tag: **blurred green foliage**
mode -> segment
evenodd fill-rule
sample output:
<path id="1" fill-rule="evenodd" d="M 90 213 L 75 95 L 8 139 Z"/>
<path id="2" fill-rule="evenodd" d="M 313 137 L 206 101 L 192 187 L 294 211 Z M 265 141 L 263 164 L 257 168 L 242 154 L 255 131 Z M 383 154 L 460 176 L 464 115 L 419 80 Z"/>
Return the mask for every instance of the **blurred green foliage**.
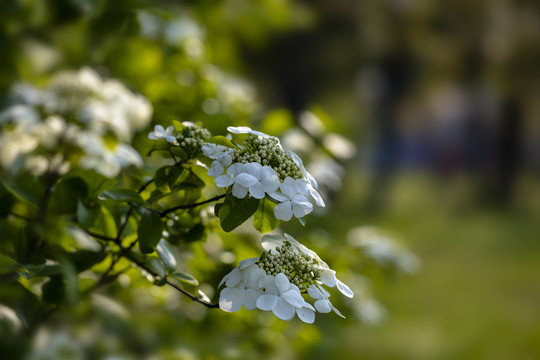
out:
<path id="1" fill-rule="evenodd" d="M 44 238 L 50 247 L 41 255 L 28 258 L 23 267 L 11 257 L 0 255 L 0 345 L 3 356 L 15 359 L 28 353 L 30 359 L 66 358 L 177 359 L 341 358 L 422 359 L 446 358 L 481 359 L 536 358 L 540 352 L 538 254 L 539 221 L 537 178 L 521 177 L 510 208 L 492 208 L 474 201 L 479 184 L 473 176 L 443 184 L 431 175 L 398 174 L 386 190 L 384 209 L 370 207 L 372 185 L 358 162 L 350 162 L 342 193 L 332 196 L 331 212 L 309 219 L 305 228 L 286 223 L 282 228 L 313 248 L 337 270 L 351 273 L 350 278 L 368 299 L 375 293 L 390 313 L 381 327 L 359 322 L 353 310 L 345 311 L 346 320 L 320 316 L 316 325 L 280 321 L 267 313 L 241 310 L 235 315 L 204 307 L 166 286 L 148 281 L 128 260 L 102 251 L 74 249 L 73 215 L 84 228 L 92 224 L 105 235 L 115 237 L 128 201 L 138 204 L 142 175 L 159 168 L 164 177 L 149 192 L 158 202 L 162 193 L 181 183 L 209 182 L 205 174 L 173 174 L 157 153 L 138 174 L 123 173 L 113 182 L 94 172 L 81 170 L 58 183 L 50 196 L 48 214 L 38 226 L 26 227 L 27 217 L 39 210 L 45 184 L 33 178 L 13 179 L 0 185 L 1 249 L 6 255 L 32 251 L 32 239 Z M 370 117 L 367 103 L 357 102 L 350 82 L 350 71 L 362 53 L 367 67 L 403 44 L 420 54 L 425 73 L 411 94 L 429 92 L 437 81 L 461 77 L 464 58 L 471 46 L 476 20 L 489 11 L 492 2 L 420 5 L 409 17 L 388 4 L 370 1 L 348 14 L 361 28 L 359 39 L 344 38 L 342 45 L 329 41 L 331 27 L 323 27 L 348 11 L 323 1 L 312 4 L 289 1 L 83 1 L 7 0 L 0 2 L 0 107 L 10 105 L 9 91 L 14 83 L 23 81 L 42 86 L 59 70 L 90 66 L 106 77 L 118 78 L 131 89 L 147 97 L 154 108 L 153 123 L 167 125 L 174 119 L 201 122 L 214 134 L 223 134 L 226 126 L 256 123 L 263 132 L 280 135 L 298 124 L 297 109 L 268 109 L 285 106 L 275 71 L 280 71 L 294 81 L 314 78 L 309 90 L 335 117 L 352 121 L 334 121 L 308 100 L 301 104 L 316 114 L 329 131 L 342 131 L 357 143 L 366 139 L 360 131 L 370 128 L 356 119 Z M 243 228 L 231 234 L 218 231 L 219 220 L 214 218 L 203 227 L 204 215 L 186 212 L 168 228 L 177 262 L 155 272 L 168 271 L 172 277 L 194 295 L 199 289 L 215 301 L 218 281 L 242 259 L 260 255 L 259 240 Z M 420 276 L 406 278 L 375 265 L 345 241 L 350 228 L 367 224 L 389 229 L 410 242 L 424 264 Z M 512 51 L 493 46 L 493 60 L 485 68 L 488 77 L 527 104 L 534 104 L 537 42 L 527 37 Z M 312 30 L 321 40 L 300 67 L 286 68 L 291 61 L 287 46 L 279 47 L 277 39 L 302 36 Z M 132 145 L 144 156 L 152 147 L 143 130 L 133 137 Z M 177 200 L 193 202 L 216 194 L 185 190 Z M 160 241 L 153 225 L 153 234 L 144 234 L 150 252 Z M 99 278 L 89 273 L 106 274 L 113 260 L 119 276 Z M 128 221 L 125 234 L 137 234 L 137 224 Z M 353 33 L 344 25 L 335 27 L 334 34 Z M 165 258 L 159 247 L 147 260 Z M 141 211 L 143 220 L 154 225 L 155 219 Z M 129 246 L 134 239 L 127 237 L 123 246 Z M 258 90 L 245 79 L 249 74 Z M 18 219 L 8 218 L 10 213 L 22 215 Z M 314 135 L 316 145 L 324 143 Z"/>

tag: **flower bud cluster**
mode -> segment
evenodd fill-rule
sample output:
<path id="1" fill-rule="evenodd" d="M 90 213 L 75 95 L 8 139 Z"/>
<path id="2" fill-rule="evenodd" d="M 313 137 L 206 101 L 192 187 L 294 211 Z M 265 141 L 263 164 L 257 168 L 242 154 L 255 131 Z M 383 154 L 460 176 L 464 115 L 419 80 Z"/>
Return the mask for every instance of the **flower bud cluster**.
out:
<path id="1" fill-rule="evenodd" d="M 284 242 L 283 246 L 277 248 L 272 252 L 271 250 L 263 253 L 258 263 L 259 268 L 265 271 L 267 275 L 275 275 L 282 273 L 288 278 L 291 283 L 297 286 L 301 291 L 305 292 L 309 286 L 321 280 L 321 270 L 317 268 L 317 263 L 307 255 L 295 252 L 289 242 Z"/>
<path id="2" fill-rule="evenodd" d="M 231 153 L 233 162 L 244 163 L 259 163 L 264 166 L 269 166 L 276 171 L 281 181 L 288 177 L 295 179 L 299 179 L 303 177 L 301 170 L 294 162 L 289 154 L 284 153 L 283 148 L 281 147 L 277 138 L 269 136 L 265 137 L 261 137 L 254 134 L 249 134 L 246 139 L 245 143 L 246 147 L 239 149 L 234 149 Z"/>
<path id="3" fill-rule="evenodd" d="M 179 145 L 185 150 L 188 155 L 193 155 L 197 154 L 205 143 L 205 140 L 209 139 L 211 135 L 209 131 L 194 124 L 187 125 L 184 122 L 185 127 L 181 131 L 181 132 L 174 135 L 177 139 Z"/>

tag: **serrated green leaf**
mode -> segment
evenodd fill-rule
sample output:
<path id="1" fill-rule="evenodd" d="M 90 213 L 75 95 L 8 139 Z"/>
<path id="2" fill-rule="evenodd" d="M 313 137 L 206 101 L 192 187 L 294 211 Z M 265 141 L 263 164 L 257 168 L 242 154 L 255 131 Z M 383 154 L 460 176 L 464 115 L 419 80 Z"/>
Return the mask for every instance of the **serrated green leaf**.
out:
<path id="1" fill-rule="evenodd" d="M 274 215 L 274 211 L 275 203 L 265 198 L 263 198 L 260 202 L 257 210 L 254 215 L 253 225 L 258 231 L 262 233 L 266 233 L 273 230 L 279 226 L 280 222 Z"/>
<path id="2" fill-rule="evenodd" d="M 121 203 L 124 202 L 134 202 L 144 204 L 144 202 L 139 193 L 133 190 L 127 189 L 117 189 L 105 191 L 98 195 L 98 199 L 103 200 L 108 200 Z"/>
<path id="3" fill-rule="evenodd" d="M 172 272 L 176 271 L 177 265 L 177 261 L 173 251 L 169 243 L 165 239 L 161 239 L 158 244 L 156 248 L 157 253 L 159 257 L 162 261 L 165 267 L 168 272 Z"/>
<path id="4" fill-rule="evenodd" d="M 162 236 L 162 224 L 161 217 L 157 213 L 146 210 L 144 210 L 141 215 L 141 219 L 139 223 L 138 232 L 139 245 L 140 249 L 143 253 L 149 253 L 153 252 Z"/>
<path id="5" fill-rule="evenodd" d="M 230 194 L 226 196 L 222 206 L 219 211 L 220 224 L 224 231 L 229 232 L 233 230 L 247 220 L 257 209 L 259 204 L 259 200 L 249 196 L 244 197 L 243 199 L 239 199 Z"/>
<path id="6" fill-rule="evenodd" d="M 172 275 L 172 276 L 176 279 L 182 282 L 187 283 L 191 285 L 197 286 L 199 285 L 199 281 L 193 276 L 189 274 L 180 272 L 177 272 Z"/>

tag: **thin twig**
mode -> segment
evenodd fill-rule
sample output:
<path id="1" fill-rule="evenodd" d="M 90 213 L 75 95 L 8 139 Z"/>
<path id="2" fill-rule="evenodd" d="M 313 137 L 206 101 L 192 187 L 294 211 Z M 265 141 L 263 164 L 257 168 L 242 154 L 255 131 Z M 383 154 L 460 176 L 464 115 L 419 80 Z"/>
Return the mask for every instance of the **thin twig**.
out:
<path id="1" fill-rule="evenodd" d="M 194 295 L 188 292 L 180 287 L 169 280 L 165 280 L 167 284 L 186 296 L 192 300 L 197 302 L 209 308 L 215 308 L 219 307 L 219 304 L 214 304 L 206 302 Z M 129 252 L 124 252 L 122 255 L 133 262 L 139 267 L 154 277 L 159 279 L 159 275 L 153 270 L 149 268 L 143 263 L 136 258 Z"/>
<path id="2" fill-rule="evenodd" d="M 166 216 L 168 214 L 177 210 L 184 209 L 194 208 L 205 204 L 219 200 L 225 197 L 226 195 L 227 194 L 222 194 L 198 203 L 196 203 L 185 205 L 181 205 L 161 211 L 156 212 L 162 217 Z"/>
<path id="3" fill-rule="evenodd" d="M 106 241 L 116 241 L 116 239 L 105 235 L 99 234 L 89 230 L 85 229 L 82 230 L 87 233 L 89 235 L 97 239 L 103 240 Z"/>
<path id="4" fill-rule="evenodd" d="M 131 243 L 129 248 L 125 248 L 125 247 L 121 245 L 121 241 L 118 239 L 109 237 L 99 234 L 93 232 L 88 230 L 85 230 L 86 233 L 98 239 L 107 241 L 111 241 L 118 245 L 121 251 L 119 255 L 126 258 L 134 263 L 139 267 L 154 277 L 159 279 L 159 275 L 153 270 L 148 267 L 142 262 L 132 255 L 130 251 L 135 242 Z M 194 295 L 181 288 L 167 279 L 166 283 L 178 291 L 187 296 L 191 299 L 209 308 L 216 308 L 220 305 L 205 302 Z"/>

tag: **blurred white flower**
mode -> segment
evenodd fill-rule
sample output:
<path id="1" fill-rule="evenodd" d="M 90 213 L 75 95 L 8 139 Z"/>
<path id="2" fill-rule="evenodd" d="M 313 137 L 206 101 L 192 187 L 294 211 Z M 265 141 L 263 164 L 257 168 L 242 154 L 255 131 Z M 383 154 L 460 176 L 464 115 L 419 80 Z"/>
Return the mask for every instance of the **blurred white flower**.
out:
<path id="1" fill-rule="evenodd" d="M 411 252 L 386 233 L 374 227 L 368 226 L 352 228 L 347 235 L 347 239 L 350 245 L 360 248 L 364 256 L 372 259 L 380 265 L 384 266 L 393 265 L 399 270 L 403 272 L 412 274 L 418 271 L 420 267 L 420 260 Z"/>

